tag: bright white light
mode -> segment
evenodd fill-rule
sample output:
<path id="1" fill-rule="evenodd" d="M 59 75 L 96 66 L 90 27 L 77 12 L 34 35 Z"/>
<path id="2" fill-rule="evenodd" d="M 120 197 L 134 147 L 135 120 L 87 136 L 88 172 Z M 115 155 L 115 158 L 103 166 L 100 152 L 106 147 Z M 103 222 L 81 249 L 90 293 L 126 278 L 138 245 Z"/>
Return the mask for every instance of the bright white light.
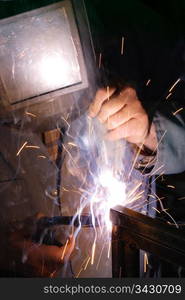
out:
<path id="1" fill-rule="evenodd" d="M 99 178 L 99 182 L 103 187 L 107 188 L 107 200 L 109 208 L 114 207 L 114 206 L 119 204 L 122 205 L 125 203 L 126 197 L 125 189 L 126 189 L 125 183 L 123 181 L 119 181 L 113 174 L 111 170 L 107 169 L 106 169 L 100 174 Z"/>
<path id="2" fill-rule="evenodd" d="M 99 176 L 99 180 L 100 184 L 104 187 L 108 187 L 112 185 L 112 182 L 113 178 L 112 173 L 111 171 L 107 169 L 107 170 L 102 171 L 102 172 Z"/>
<path id="3" fill-rule="evenodd" d="M 101 171 L 101 172 L 97 178 L 96 185 L 97 183 L 97 188 L 95 192 L 91 198 L 91 202 L 96 205 L 99 205 L 97 206 L 98 214 L 103 218 L 104 224 L 105 224 L 108 231 L 112 231 L 112 224 L 110 220 L 110 209 L 115 206 L 118 205 L 125 205 L 126 201 L 126 187 L 125 183 L 114 176 L 114 175 L 111 169 L 106 168 Z"/>
<path id="4" fill-rule="evenodd" d="M 41 62 L 40 66 L 41 78 L 51 86 L 54 88 L 58 88 L 62 86 L 60 85 L 65 85 L 70 83 L 71 81 L 71 70 L 70 63 L 65 59 L 61 56 L 56 53 L 54 53 L 51 55 L 44 56 Z"/>
<path id="5" fill-rule="evenodd" d="M 107 216 L 105 220 L 107 229 L 108 231 L 112 231 L 112 223 L 110 219 L 110 216 Z"/>

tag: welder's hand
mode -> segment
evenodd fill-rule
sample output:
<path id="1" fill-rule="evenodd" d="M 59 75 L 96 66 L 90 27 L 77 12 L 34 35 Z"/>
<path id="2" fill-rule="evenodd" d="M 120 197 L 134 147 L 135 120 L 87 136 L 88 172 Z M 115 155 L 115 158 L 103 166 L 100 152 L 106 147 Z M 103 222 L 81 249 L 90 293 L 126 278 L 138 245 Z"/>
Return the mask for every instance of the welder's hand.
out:
<path id="1" fill-rule="evenodd" d="M 27 231 L 23 227 L 23 229 L 11 233 L 7 242 L 6 247 L 1 251 L 0 268 L 9 271 L 14 272 L 14 275 L 19 274 L 18 276 L 27 277 L 55 277 L 55 275 L 69 259 L 75 245 L 75 240 L 71 236 L 64 246 L 61 247 L 34 243 L 29 236 Z"/>
<path id="2" fill-rule="evenodd" d="M 118 95 L 114 96 L 115 88 L 105 89 L 101 89 L 97 92 L 94 100 L 89 109 L 89 116 L 98 118 L 100 122 L 104 123 L 108 130 L 106 138 L 110 140 L 116 140 L 124 138 L 131 143 L 135 144 L 139 146 L 143 144 L 152 150 L 155 149 L 157 141 L 156 137 L 155 128 L 153 124 L 152 125 L 150 132 L 148 132 L 149 128 L 149 120 L 147 114 L 142 106 L 141 102 L 138 98 L 135 90 L 130 87 L 125 87 Z"/>

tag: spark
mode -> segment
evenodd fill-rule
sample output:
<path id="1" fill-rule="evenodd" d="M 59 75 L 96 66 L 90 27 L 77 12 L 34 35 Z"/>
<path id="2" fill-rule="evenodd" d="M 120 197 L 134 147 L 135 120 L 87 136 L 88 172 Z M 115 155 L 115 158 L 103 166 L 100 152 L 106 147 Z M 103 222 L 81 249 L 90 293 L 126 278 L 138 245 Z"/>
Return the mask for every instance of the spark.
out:
<path id="1" fill-rule="evenodd" d="M 128 196 L 129 199 L 135 192 L 142 184 L 142 182 L 139 183 L 139 184 L 135 186 L 127 196 Z"/>
<path id="2" fill-rule="evenodd" d="M 96 246 L 96 238 L 95 240 L 92 247 L 92 252 L 91 261 L 91 265 L 95 264 L 94 263 L 94 261 Z"/>
<path id="3" fill-rule="evenodd" d="M 148 196 L 154 199 L 155 199 L 155 196 L 151 194 L 148 194 Z"/>
<path id="4" fill-rule="evenodd" d="M 82 267 L 76 276 L 77 279 L 81 273 L 83 270 L 83 269 Z"/>
<path id="5" fill-rule="evenodd" d="M 123 55 L 124 49 L 124 39 L 125 41 L 124 37 L 122 37 L 121 44 L 121 55 Z"/>
<path id="6" fill-rule="evenodd" d="M 143 147 L 144 143 L 143 143 L 139 149 L 138 147 L 138 150 L 132 165 L 131 169 L 129 173 L 128 178 L 130 178 L 132 172 L 137 161 Z"/>
<path id="7" fill-rule="evenodd" d="M 97 271 L 101 260 L 102 254 L 105 247 L 105 241 L 101 250 L 100 254 L 96 268 Z"/>
<path id="8" fill-rule="evenodd" d="M 84 268 L 84 270 L 86 270 L 88 265 L 91 258 L 91 256 L 88 257 L 90 258 L 88 258 Z"/>
<path id="9" fill-rule="evenodd" d="M 110 256 L 111 244 L 111 239 L 109 242 L 108 252 L 107 256 L 108 260 Z"/>
<path id="10" fill-rule="evenodd" d="M 153 209 L 158 213 L 160 214 L 161 212 L 159 210 L 154 207 L 151 208 Z"/>
<path id="11" fill-rule="evenodd" d="M 179 226 L 171 215 L 165 210 L 164 211 L 172 220 L 177 229 L 179 228 Z"/>
<path id="12" fill-rule="evenodd" d="M 169 93 L 166 97 L 165 99 L 167 100 L 172 94 L 173 93 Z"/>
<path id="13" fill-rule="evenodd" d="M 159 202 L 161 207 L 161 212 L 163 212 L 167 214 L 171 219 L 176 227 L 179 228 L 178 224 L 176 222 L 172 216 L 167 212 L 167 209 L 165 209 L 161 200 L 163 199 L 161 197 L 160 199 L 156 193 L 155 195 Z"/>
<path id="14" fill-rule="evenodd" d="M 156 180 L 164 174 L 165 173 L 162 173 L 160 174 L 155 178 L 154 179 L 151 183 L 151 184 L 155 182 L 156 181 L 158 181 Z M 154 171 L 154 174 L 151 174 L 151 176 L 155 175 L 156 172 L 163 167 L 163 165 L 157 169 L 155 173 Z"/>
<path id="15" fill-rule="evenodd" d="M 135 201 L 141 198 L 144 192 L 143 190 L 142 192 L 141 192 L 131 199 L 133 200 L 129 201 L 131 202 Z"/>
<path id="16" fill-rule="evenodd" d="M 143 208 L 143 210 L 145 206 L 148 206 L 148 200 L 145 200 L 144 203 L 135 205 L 133 206 L 132 207 L 133 210 Z M 155 198 L 155 200 L 150 202 L 150 204 L 155 203 L 156 203 L 157 200 Z"/>
<path id="17" fill-rule="evenodd" d="M 85 270 L 84 264 L 86 266 L 87 265 L 87 261 L 88 261 L 90 257 L 88 255 L 83 261 L 79 268 L 80 271 L 82 269 Z"/>
<path id="18" fill-rule="evenodd" d="M 16 155 L 16 156 L 20 156 L 19 155 L 24 148 L 27 144 L 29 142 L 26 141 L 21 147 L 18 151 Z"/>
<path id="19" fill-rule="evenodd" d="M 148 86 L 150 84 L 151 80 L 152 79 L 148 79 L 147 83 L 146 81 L 146 86 Z"/>
<path id="20" fill-rule="evenodd" d="M 102 58 L 102 53 L 100 53 L 99 56 L 99 70 L 101 68 Z"/>
<path id="21" fill-rule="evenodd" d="M 40 147 L 39 146 L 29 145 L 24 147 L 27 148 L 31 148 L 36 149 L 40 149 Z"/>
<path id="22" fill-rule="evenodd" d="M 36 157 L 40 158 L 44 158 L 43 159 L 47 158 L 47 157 L 43 155 L 39 155 Z"/>
<path id="23" fill-rule="evenodd" d="M 75 167 L 77 167 L 76 163 L 73 158 L 71 154 L 64 145 L 63 143 L 62 146 L 67 153 L 71 159 L 71 160 L 73 163 Z"/>
<path id="24" fill-rule="evenodd" d="M 76 147 L 78 147 L 75 143 L 69 142 L 68 141 L 68 145 Z"/>
<path id="25" fill-rule="evenodd" d="M 167 132 L 167 130 L 165 130 L 159 141 L 157 145 L 154 149 L 152 153 L 152 154 L 156 152 L 165 135 Z"/>
<path id="26" fill-rule="evenodd" d="M 180 108 L 174 112 L 173 113 L 174 116 L 179 113 L 179 112 L 183 110 L 183 106 L 182 108 Z"/>
<path id="27" fill-rule="evenodd" d="M 25 112 L 25 114 L 32 116 L 34 118 L 38 117 L 34 114 L 30 112 Z"/>
<path id="28" fill-rule="evenodd" d="M 177 198 L 177 200 L 184 200 L 185 199 L 185 195 L 184 197 Z"/>
<path id="29" fill-rule="evenodd" d="M 64 188 L 66 187 L 62 187 L 62 190 L 66 192 L 69 192 L 71 190 Z"/>
<path id="30" fill-rule="evenodd" d="M 172 86 L 169 90 L 169 92 L 171 92 L 181 79 L 180 78 L 178 79 L 177 80 Z"/>
<path id="31" fill-rule="evenodd" d="M 171 185 L 167 185 L 167 187 L 174 189 L 175 189 L 175 186 Z"/>
<path id="32" fill-rule="evenodd" d="M 146 251 L 144 254 L 144 273 L 146 273 L 148 262 L 148 257 Z"/>
<path id="33" fill-rule="evenodd" d="M 158 149 L 160 144 L 161 144 L 162 141 L 164 137 L 167 132 L 167 130 L 165 130 L 158 143 L 157 144 L 157 145 L 152 152 L 153 155 L 156 151 L 157 152 Z M 150 162 L 148 163 L 147 164 L 142 172 L 142 175 L 144 173 L 146 169 Z M 155 171 L 152 175 L 151 173 L 151 176 L 155 174 L 161 167 L 160 167 L 156 170 Z M 163 166 L 164 168 L 164 165 Z"/>
<path id="34" fill-rule="evenodd" d="M 70 125 L 68 121 L 62 116 L 61 118 L 67 125 L 69 129 Z"/>
<path id="35" fill-rule="evenodd" d="M 67 247 L 68 243 L 69 243 L 69 239 L 67 239 L 67 240 L 62 253 L 61 260 L 65 259 L 64 258 Z"/>

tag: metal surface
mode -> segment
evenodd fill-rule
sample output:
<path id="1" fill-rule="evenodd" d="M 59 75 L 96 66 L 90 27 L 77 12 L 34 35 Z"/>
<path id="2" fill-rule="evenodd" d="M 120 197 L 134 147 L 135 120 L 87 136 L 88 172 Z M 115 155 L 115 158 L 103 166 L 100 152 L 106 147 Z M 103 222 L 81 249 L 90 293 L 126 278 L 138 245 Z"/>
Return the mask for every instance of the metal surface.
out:
<path id="1" fill-rule="evenodd" d="M 185 234 L 183 230 L 175 228 L 165 223 L 120 206 L 111 209 L 111 220 L 113 224 L 112 239 L 112 248 L 113 270 L 113 277 L 139 277 L 139 248 L 153 254 L 162 259 L 170 263 L 185 267 Z"/>

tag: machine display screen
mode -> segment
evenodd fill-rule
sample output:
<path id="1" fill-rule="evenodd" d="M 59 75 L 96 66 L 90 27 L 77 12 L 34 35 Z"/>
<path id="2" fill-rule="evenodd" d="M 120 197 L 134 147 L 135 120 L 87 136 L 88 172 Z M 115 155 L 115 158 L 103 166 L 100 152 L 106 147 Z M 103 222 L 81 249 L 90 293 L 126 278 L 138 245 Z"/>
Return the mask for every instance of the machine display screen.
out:
<path id="1" fill-rule="evenodd" d="M 68 14 L 64 5 L 51 5 L 47 7 L 39 9 L 10 18 L 1 24 L 0 29 L 0 83 L 1 87 L 0 96 L 3 101 L 12 105 L 26 101 L 40 95 L 43 95 L 57 90 L 64 89 L 67 87 L 74 86 L 82 82 L 82 75 L 80 63 L 79 50 L 74 41 L 75 39 L 72 33 Z"/>

